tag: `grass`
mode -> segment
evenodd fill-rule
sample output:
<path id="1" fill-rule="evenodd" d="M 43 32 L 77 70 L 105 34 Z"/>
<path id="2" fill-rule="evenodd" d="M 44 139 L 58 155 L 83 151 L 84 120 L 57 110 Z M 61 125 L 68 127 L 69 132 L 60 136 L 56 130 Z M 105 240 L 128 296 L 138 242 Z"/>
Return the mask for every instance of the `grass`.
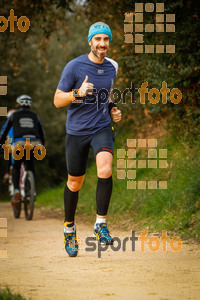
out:
<path id="1" fill-rule="evenodd" d="M 54 188 L 50 188 L 46 189 L 41 193 L 37 196 L 37 203 L 43 206 L 48 207 L 59 208 L 63 206 L 63 199 L 65 183 L 63 183 L 58 186 L 59 187 Z"/>
<path id="2" fill-rule="evenodd" d="M 117 179 L 117 149 L 125 148 L 127 138 L 132 138 L 132 134 L 127 130 L 117 137 L 115 145 L 115 153 L 113 167 L 113 182 L 114 186 L 109 211 L 109 223 L 119 222 L 126 227 L 134 226 L 134 224 L 139 224 L 140 228 L 147 228 L 151 231 L 160 231 L 165 230 L 173 232 L 183 238 L 198 238 L 200 234 L 200 184 L 199 171 L 200 159 L 197 155 L 200 145 L 199 141 L 189 140 L 183 135 L 179 135 L 170 133 L 158 139 L 158 148 L 163 149 L 167 149 L 167 157 L 168 165 L 167 169 L 137 169 L 137 180 L 159 180 L 168 182 L 168 188 L 165 190 L 141 190 L 137 189 L 133 190 L 127 190 L 127 179 Z M 81 190 L 77 210 L 77 214 L 87 217 L 88 220 L 94 221 L 96 208 L 96 202 L 95 198 L 97 178 L 96 173 L 96 165 L 94 164 L 88 168 L 86 177 Z M 63 209 L 63 194 L 65 183 L 62 183 L 59 187 L 45 191 L 37 197 L 37 203 L 47 206 Z M 142 159 L 147 158 L 147 149 L 145 155 L 145 151 L 138 151 L 137 155 L 137 159 Z"/>
<path id="3" fill-rule="evenodd" d="M 7 287 L 3 290 L 0 289 L 0 300 L 24 300 L 26 299 L 19 294 L 15 294 L 11 293 L 10 289 Z"/>

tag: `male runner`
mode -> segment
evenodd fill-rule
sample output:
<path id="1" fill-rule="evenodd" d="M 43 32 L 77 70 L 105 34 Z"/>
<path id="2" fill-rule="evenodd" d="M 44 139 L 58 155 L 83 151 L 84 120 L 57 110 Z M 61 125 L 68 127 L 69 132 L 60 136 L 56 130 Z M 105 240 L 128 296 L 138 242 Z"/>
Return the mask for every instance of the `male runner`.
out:
<path id="1" fill-rule="evenodd" d="M 17 109 L 11 116 L 8 120 L 2 133 L 0 137 L 0 144 L 3 145 L 6 139 L 8 133 L 11 128 L 13 128 L 13 132 L 14 144 L 18 144 L 24 146 L 27 138 L 30 138 L 31 144 L 34 146 L 41 143 L 41 141 L 44 146 L 44 133 L 42 125 L 39 117 L 37 114 L 30 110 L 32 103 L 32 98 L 27 95 L 21 95 L 16 99 L 17 105 Z M 19 184 L 21 162 L 26 161 L 27 170 L 31 170 L 34 174 L 34 157 L 33 150 L 30 150 L 30 160 L 26 160 L 26 158 L 26 151 L 24 151 L 24 156 L 19 160 L 14 160 L 13 168 L 12 172 L 12 176 L 14 187 L 14 193 L 13 198 L 11 203 L 14 207 L 19 203 L 20 199 Z"/>
<path id="2" fill-rule="evenodd" d="M 69 105 L 67 116 L 66 129 L 67 133 L 66 138 L 66 157 L 68 173 L 68 178 L 64 193 L 65 216 L 64 229 L 64 236 L 65 248 L 69 256 L 76 256 L 78 253 L 78 244 L 76 238 L 76 227 L 74 221 L 75 213 L 78 200 L 78 194 L 84 180 L 88 155 L 90 146 L 93 150 L 96 159 L 98 182 L 97 181 L 96 197 L 97 215 L 94 227 L 94 235 L 100 243 L 109 244 L 114 243 L 107 228 L 106 218 L 112 191 L 112 177 L 113 141 L 113 133 L 110 125 L 111 117 L 115 123 L 121 120 L 121 111 L 117 109 L 116 105 L 109 101 L 109 96 L 118 68 L 118 64 L 113 60 L 106 57 L 112 37 L 111 31 L 108 25 L 102 22 L 97 22 L 90 27 L 88 35 L 88 42 L 91 48 L 90 53 L 78 57 L 69 62 L 64 69 L 54 97 L 54 104 L 57 108 Z"/>

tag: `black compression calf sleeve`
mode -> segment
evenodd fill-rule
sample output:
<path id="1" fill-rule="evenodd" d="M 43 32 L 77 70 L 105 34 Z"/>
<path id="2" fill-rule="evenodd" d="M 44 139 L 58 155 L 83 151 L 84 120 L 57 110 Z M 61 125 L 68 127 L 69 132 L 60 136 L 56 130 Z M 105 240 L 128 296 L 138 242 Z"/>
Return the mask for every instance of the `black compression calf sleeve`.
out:
<path id="1" fill-rule="evenodd" d="M 107 213 L 109 205 L 112 192 L 112 175 L 111 177 L 104 179 L 106 178 L 98 178 L 98 180 L 96 192 L 96 198 L 97 214 L 102 216 L 107 215 Z"/>
<path id="2" fill-rule="evenodd" d="M 78 191 L 74 192 L 70 191 L 67 185 L 65 187 L 64 194 L 64 198 L 65 216 L 65 221 L 70 222 L 74 221 L 74 218 L 77 205 L 78 199 Z"/>

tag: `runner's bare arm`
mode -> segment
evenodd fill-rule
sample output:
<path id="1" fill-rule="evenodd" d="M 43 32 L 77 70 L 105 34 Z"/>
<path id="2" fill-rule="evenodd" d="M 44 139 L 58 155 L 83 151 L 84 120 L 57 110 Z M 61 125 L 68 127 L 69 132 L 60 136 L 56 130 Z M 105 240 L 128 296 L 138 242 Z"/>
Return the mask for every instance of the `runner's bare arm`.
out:
<path id="1" fill-rule="evenodd" d="M 57 89 L 54 96 L 54 104 L 57 108 L 61 107 L 66 106 L 75 100 L 75 97 L 73 96 L 73 92 L 64 92 L 61 90 Z"/>

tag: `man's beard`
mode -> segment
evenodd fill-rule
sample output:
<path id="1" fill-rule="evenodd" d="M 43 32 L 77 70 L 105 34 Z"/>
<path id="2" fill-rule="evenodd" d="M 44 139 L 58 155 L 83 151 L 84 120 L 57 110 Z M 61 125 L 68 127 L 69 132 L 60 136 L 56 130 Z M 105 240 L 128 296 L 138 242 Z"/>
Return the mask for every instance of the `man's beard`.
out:
<path id="1" fill-rule="evenodd" d="M 97 58 L 102 59 L 107 55 L 108 51 L 109 50 L 105 48 L 106 50 L 106 52 L 104 53 L 100 53 L 96 52 L 99 50 L 97 50 L 92 47 L 91 50 L 92 52 Z"/>

